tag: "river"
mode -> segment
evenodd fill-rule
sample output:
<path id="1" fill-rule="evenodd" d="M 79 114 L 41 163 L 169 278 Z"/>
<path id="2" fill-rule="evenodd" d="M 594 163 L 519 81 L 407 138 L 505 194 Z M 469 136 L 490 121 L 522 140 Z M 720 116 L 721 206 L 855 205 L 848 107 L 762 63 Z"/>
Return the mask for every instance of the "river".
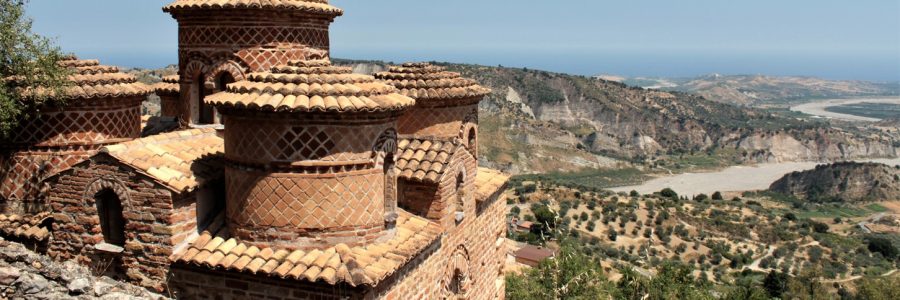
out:
<path id="1" fill-rule="evenodd" d="M 675 190 L 678 194 L 691 196 L 701 193 L 710 194 L 716 191 L 726 192 L 731 191 L 742 191 L 767 189 L 772 183 L 787 174 L 792 172 L 812 169 L 820 163 L 812 162 L 787 162 L 785 163 L 769 163 L 752 166 L 733 166 L 720 171 L 703 173 L 686 173 L 656 178 L 634 186 L 627 186 L 611 188 L 611 190 L 618 192 L 627 192 L 635 190 L 642 194 L 646 194 L 656 192 L 667 187 Z M 876 162 L 891 165 L 900 165 L 900 158 L 893 159 L 871 159 L 855 160 L 861 162 Z"/>
<path id="2" fill-rule="evenodd" d="M 883 103 L 896 104 L 900 105 L 900 98 L 884 97 L 886 98 L 871 98 L 849 99 L 838 99 L 824 100 L 801 104 L 791 107 L 790 110 L 804 113 L 825 118 L 838 119 L 852 121 L 858 121 L 875 122 L 880 121 L 880 119 L 833 112 L 826 111 L 825 108 L 830 107 L 861 103 Z"/>

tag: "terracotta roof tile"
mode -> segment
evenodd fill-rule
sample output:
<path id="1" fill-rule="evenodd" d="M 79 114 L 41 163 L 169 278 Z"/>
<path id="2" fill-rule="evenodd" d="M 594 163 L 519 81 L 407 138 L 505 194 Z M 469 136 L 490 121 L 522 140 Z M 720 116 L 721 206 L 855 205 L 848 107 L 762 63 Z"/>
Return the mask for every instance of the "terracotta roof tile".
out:
<path id="1" fill-rule="evenodd" d="M 332 16 L 339 16 L 343 14 L 343 10 L 333 6 L 329 5 L 327 0 L 178 0 L 163 7 L 163 11 L 168 12 L 173 12 L 182 10 L 199 9 L 274 9 L 297 10 L 307 12 Z"/>
<path id="2" fill-rule="evenodd" d="M 434 241 L 440 237 L 441 230 L 438 224 L 400 210 L 397 225 L 397 234 L 389 240 L 373 244 L 351 248 L 343 244 L 325 249 L 316 249 L 307 251 L 299 250 L 249 247 L 233 239 L 226 239 L 205 231 L 185 249 L 172 255 L 172 259 L 177 262 L 212 268 L 266 275 L 289 279 L 314 282 L 321 281 L 331 284 L 347 283 L 353 286 L 365 285 L 374 286 L 405 264 Z"/>
<path id="3" fill-rule="evenodd" d="M 109 154 L 122 162 L 135 168 L 177 192 L 186 192 L 192 190 L 202 183 L 202 177 L 216 174 L 221 167 L 218 160 L 209 158 L 224 153 L 224 140 L 211 128 L 178 131 L 162 134 L 104 147 L 101 151 Z"/>
<path id="4" fill-rule="evenodd" d="M 52 215 L 48 212 L 44 212 L 34 215 L 0 214 L 0 230 L 4 235 L 11 236 L 18 238 L 33 240 L 42 241 L 48 238 L 50 234 L 49 229 L 45 226 L 41 225 Z"/>
<path id="5" fill-rule="evenodd" d="M 375 74 L 376 78 L 383 80 L 399 89 L 400 93 L 420 101 L 447 100 L 468 99 L 482 97 L 490 93 L 490 90 L 479 85 L 473 80 L 461 78 L 459 73 L 446 71 L 443 67 L 434 66 L 426 63 L 408 63 L 401 66 L 391 66 L 388 71 Z"/>
<path id="6" fill-rule="evenodd" d="M 507 175 L 495 170 L 486 168 L 478 168 L 478 170 L 475 181 L 476 190 L 475 197 L 477 201 L 483 201 L 488 199 L 495 195 L 498 192 L 502 192 L 502 190 L 506 188 L 506 184 L 510 177 Z"/>
<path id="7" fill-rule="evenodd" d="M 496 170 L 485 168 L 478 168 L 478 175 L 475 176 L 475 200 L 482 201 L 489 199 L 499 192 L 506 188 L 506 184 L 509 179 L 509 175 L 504 174 Z"/>
<path id="8" fill-rule="evenodd" d="M 438 181 L 449 165 L 450 159 L 455 152 L 464 147 L 459 142 L 412 138 L 403 138 L 398 141 L 398 153 L 395 165 L 398 171 L 398 176 L 410 180 L 434 183 Z"/>
<path id="9" fill-rule="evenodd" d="M 142 96 L 150 93 L 150 87 L 137 81 L 133 75 L 120 73 L 117 67 L 107 66 L 101 66 L 97 60 L 79 60 L 74 57 L 68 57 L 58 63 L 68 69 L 73 73 L 68 78 L 73 84 L 66 89 L 66 97 L 73 99 L 88 99 L 114 97 Z"/>
<path id="10" fill-rule="evenodd" d="M 267 111 L 302 112 L 365 112 L 401 110 L 413 105 L 415 100 L 397 93 L 395 88 L 366 75 L 352 74 L 350 68 L 332 66 L 329 60 L 312 60 L 310 61 L 293 61 L 290 65 L 273 68 L 271 72 L 253 73 L 249 75 L 247 80 L 229 84 L 225 91 L 207 97 L 205 101 L 215 106 L 255 109 Z"/>
<path id="11" fill-rule="evenodd" d="M 158 95 L 174 95 L 176 96 L 180 94 L 180 83 L 178 75 L 172 75 L 170 76 L 164 76 L 161 82 L 152 85 L 152 90 Z"/>

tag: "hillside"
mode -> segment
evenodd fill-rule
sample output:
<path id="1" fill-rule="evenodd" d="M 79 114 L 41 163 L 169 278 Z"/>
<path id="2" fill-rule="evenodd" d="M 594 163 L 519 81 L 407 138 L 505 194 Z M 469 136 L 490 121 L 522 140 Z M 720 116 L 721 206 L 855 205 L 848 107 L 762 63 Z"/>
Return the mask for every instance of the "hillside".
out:
<path id="1" fill-rule="evenodd" d="M 769 190 L 775 192 L 791 195 L 814 202 L 849 202 L 872 201 L 890 201 L 900 199 L 900 166 L 890 166 L 874 163 L 855 163 L 849 162 L 823 165 L 819 165 L 815 169 L 802 172 L 794 172 L 786 175 L 772 184 Z"/>
<path id="2" fill-rule="evenodd" d="M 775 162 L 804 160 L 825 161 L 874 156 L 891 157 L 898 155 L 890 137 L 881 133 L 856 130 L 841 130 L 821 122 L 784 117 L 767 111 L 714 102 L 693 94 L 642 89 L 607 80 L 525 69 L 454 64 L 442 64 L 452 71 L 459 72 L 491 88 L 494 92 L 481 104 L 482 120 L 481 132 L 486 165 L 514 173 L 525 173 L 612 166 L 624 163 L 634 163 L 658 166 L 657 161 L 701 153 L 712 153 L 725 164 L 748 162 Z M 361 71 L 378 71 L 385 63 L 362 61 L 339 61 Z"/>
<path id="3" fill-rule="evenodd" d="M 691 277 L 730 287 L 745 280 L 755 281 L 772 272 L 781 272 L 793 277 L 807 276 L 806 283 L 841 283 L 852 286 L 852 281 L 868 276 L 874 277 L 894 273 L 897 266 L 897 258 L 877 253 L 867 246 L 877 239 L 884 239 L 895 248 L 900 244 L 897 234 L 900 230 L 900 202 L 823 204 L 805 203 L 798 204 L 761 194 L 710 193 L 690 199 L 665 191 L 645 195 L 588 191 L 541 181 L 512 181 L 509 195 L 514 201 L 509 205 L 511 218 L 541 223 L 558 213 L 558 217 L 543 225 L 533 225 L 528 231 L 521 228 L 509 231 L 510 238 L 525 243 L 538 244 L 545 241 L 541 234 L 557 239 L 575 240 L 581 251 L 601 261 L 604 271 L 613 282 L 628 278 L 621 270 L 630 268 L 642 274 L 659 274 L 670 262 L 689 266 Z M 836 293 L 829 284 L 823 287 Z M 724 297 L 722 299 L 747 299 Z"/>
<path id="4" fill-rule="evenodd" d="M 693 93 L 718 102 L 750 106 L 774 105 L 781 106 L 815 99 L 895 95 L 900 94 L 900 83 L 884 83 L 849 80 L 830 80 L 812 77 L 771 76 L 757 75 L 725 75 L 714 74 L 692 78 L 621 78 L 621 82 L 634 85 Z"/>

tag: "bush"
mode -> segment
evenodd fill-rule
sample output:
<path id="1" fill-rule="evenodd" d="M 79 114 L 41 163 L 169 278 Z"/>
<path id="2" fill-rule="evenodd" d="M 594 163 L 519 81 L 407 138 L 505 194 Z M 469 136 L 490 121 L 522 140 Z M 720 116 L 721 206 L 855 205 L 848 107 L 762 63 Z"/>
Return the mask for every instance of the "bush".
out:
<path id="1" fill-rule="evenodd" d="M 717 191 L 712 194 L 712 200 L 723 200 L 723 196 L 722 196 L 721 192 Z"/>
<path id="2" fill-rule="evenodd" d="M 608 237 L 610 241 L 616 241 L 618 233 L 613 229 L 609 229 L 608 232 Z"/>
<path id="3" fill-rule="evenodd" d="M 693 200 L 698 201 L 703 201 L 709 199 L 709 198 L 706 194 L 702 193 L 699 194 L 694 196 Z"/>
<path id="4" fill-rule="evenodd" d="M 673 190 L 670 188 L 664 188 L 664 189 L 660 191 L 660 195 L 664 197 L 675 199 L 679 198 L 678 197 L 678 194 Z"/>
<path id="5" fill-rule="evenodd" d="M 793 213 L 789 212 L 784 215 L 784 218 L 790 221 L 796 221 L 797 219 L 796 215 Z"/>
<path id="6" fill-rule="evenodd" d="M 829 226 L 826 224 L 819 222 L 814 221 L 810 221 L 814 231 L 818 233 L 827 233 L 829 229 Z"/>
<path id="7" fill-rule="evenodd" d="M 885 238 L 877 237 L 871 237 L 868 241 L 868 250 L 872 252 L 876 252 L 881 254 L 886 258 L 893 259 L 898 256 L 898 249 L 893 245 L 891 241 Z"/>
<path id="8" fill-rule="evenodd" d="M 630 192 L 630 196 L 633 197 L 638 197 L 641 195 L 635 190 L 631 190 Z"/>

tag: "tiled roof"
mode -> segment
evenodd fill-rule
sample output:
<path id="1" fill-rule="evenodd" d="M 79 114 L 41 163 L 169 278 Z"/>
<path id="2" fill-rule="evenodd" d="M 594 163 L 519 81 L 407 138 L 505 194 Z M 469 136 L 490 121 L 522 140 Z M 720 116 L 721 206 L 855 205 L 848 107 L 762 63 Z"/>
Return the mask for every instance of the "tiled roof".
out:
<path id="1" fill-rule="evenodd" d="M 328 248 L 307 251 L 299 250 L 264 248 L 249 246 L 235 239 L 204 232 L 185 249 L 172 255 L 172 259 L 177 262 L 218 269 L 271 276 L 280 278 L 313 282 L 322 281 L 330 284 L 345 283 L 355 286 L 364 285 L 373 286 L 390 275 L 404 265 L 439 237 L 441 232 L 438 224 L 399 209 L 395 236 L 389 240 L 368 245 L 351 248 L 344 244 Z"/>
<path id="2" fill-rule="evenodd" d="M 170 76 L 164 76 L 161 82 L 157 83 L 152 86 L 153 91 L 158 95 L 178 95 L 180 92 L 179 75 L 172 75 Z"/>
<path id="3" fill-rule="evenodd" d="M 333 6 L 329 5 L 327 0 L 178 0 L 163 7 L 163 11 L 170 12 L 193 9 L 274 9 L 297 10 L 307 12 L 332 16 L 339 16 L 343 14 L 343 10 Z"/>
<path id="4" fill-rule="evenodd" d="M 476 200 L 481 201 L 488 199 L 505 187 L 510 177 L 507 175 L 495 170 L 487 168 L 478 168 L 477 176 L 475 180 L 476 192 Z"/>
<path id="5" fill-rule="evenodd" d="M 149 93 L 150 89 L 147 85 L 138 82 L 134 76 L 129 74 L 120 73 L 117 67 L 107 66 L 101 66 L 97 60 L 79 60 L 74 57 L 67 57 L 60 61 L 60 65 L 69 69 L 72 73 L 69 78 L 73 85 L 67 88 L 66 93 L 67 98 L 74 99 L 87 99 L 113 97 L 142 96 Z"/>
<path id="6" fill-rule="evenodd" d="M 372 76 L 353 74 L 350 68 L 332 66 L 329 60 L 311 60 L 309 61 L 293 61 L 288 66 L 274 67 L 271 72 L 251 73 L 246 80 L 229 84 L 225 91 L 207 97 L 205 101 L 213 105 L 224 107 L 231 107 L 269 111 L 298 112 L 360 112 L 393 111 L 401 110 L 413 105 L 415 100 L 396 93 L 396 88 L 375 80 Z"/>
<path id="7" fill-rule="evenodd" d="M 466 99 L 485 96 L 490 93 L 490 90 L 479 85 L 473 80 L 461 78 L 459 73 L 446 71 L 443 67 L 434 66 L 426 63 L 407 63 L 400 66 L 391 66 L 388 71 L 375 74 L 376 78 L 383 80 L 399 89 L 401 94 L 411 97 L 419 101 Z"/>
<path id="8" fill-rule="evenodd" d="M 204 176 L 214 175 L 221 171 L 220 161 L 211 157 L 224 153 L 224 140 L 217 135 L 215 129 L 205 128 L 171 132 L 104 147 L 100 151 L 110 155 L 127 165 L 133 167 L 177 192 L 186 192 L 192 190 L 202 183 Z"/>
<path id="9" fill-rule="evenodd" d="M 0 230 L 6 235 L 25 239 L 41 241 L 46 239 L 50 234 L 49 229 L 40 225 L 52 215 L 48 212 L 43 212 L 36 215 L 30 216 L 25 216 L 14 214 L 0 214 Z"/>
<path id="10" fill-rule="evenodd" d="M 434 183 L 438 181 L 440 177 L 449 166 L 449 161 L 454 152 L 463 147 L 459 142 L 409 138 L 398 140 L 398 155 L 396 158 L 395 166 L 398 170 L 398 176 L 410 180 L 430 182 Z"/>

